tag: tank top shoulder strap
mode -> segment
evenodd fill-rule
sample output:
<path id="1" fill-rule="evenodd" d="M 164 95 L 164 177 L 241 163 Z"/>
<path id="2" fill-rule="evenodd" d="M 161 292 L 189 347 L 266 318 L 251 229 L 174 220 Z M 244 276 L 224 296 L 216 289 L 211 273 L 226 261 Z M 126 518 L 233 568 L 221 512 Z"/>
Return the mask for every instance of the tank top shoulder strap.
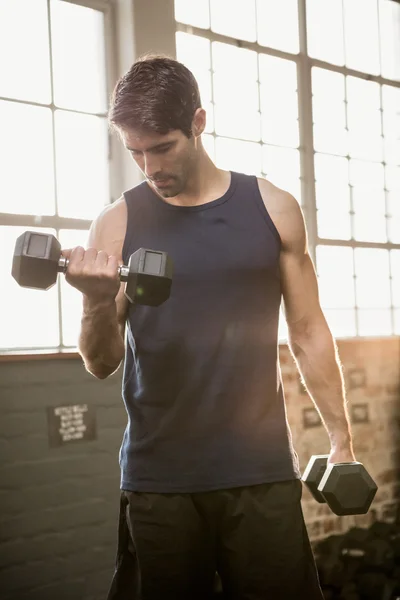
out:
<path id="1" fill-rule="evenodd" d="M 254 202 L 258 209 L 259 213 L 267 225 L 280 247 L 282 243 L 280 235 L 276 226 L 272 219 L 261 194 L 257 176 L 239 173 L 235 173 L 235 177 L 237 178 L 237 193 L 249 196 L 254 200 Z"/>

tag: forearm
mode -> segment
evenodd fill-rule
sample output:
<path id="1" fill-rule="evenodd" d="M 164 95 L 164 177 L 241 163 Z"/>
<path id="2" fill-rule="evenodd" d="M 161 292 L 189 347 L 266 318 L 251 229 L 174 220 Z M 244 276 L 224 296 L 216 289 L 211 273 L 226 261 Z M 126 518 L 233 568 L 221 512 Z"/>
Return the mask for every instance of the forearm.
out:
<path id="1" fill-rule="evenodd" d="M 348 448 L 352 449 L 352 442 L 351 431 L 347 407 L 345 385 L 335 341 L 328 327 L 322 324 L 321 327 L 308 336 L 305 335 L 295 340 L 291 340 L 290 347 L 308 392 L 317 408 L 329 436 L 332 448 L 339 449 Z"/>
<path id="2" fill-rule="evenodd" d="M 78 347 L 85 364 L 86 369 L 96 377 L 102 379 L 107 377 L 117 370 L 124 356 L 124 342 L 118 322 L 117 315 L 117 309 L 115 301 L 111 303 L 92 305 L 84 296 L 83 301 L 83 310 Z"/>

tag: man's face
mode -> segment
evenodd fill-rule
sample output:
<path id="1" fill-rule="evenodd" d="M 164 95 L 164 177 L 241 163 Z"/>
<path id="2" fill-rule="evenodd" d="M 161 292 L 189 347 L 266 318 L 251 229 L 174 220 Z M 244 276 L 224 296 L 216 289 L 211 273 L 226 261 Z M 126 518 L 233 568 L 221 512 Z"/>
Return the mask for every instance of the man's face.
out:
<path id="1" fill-rule="evenodd" d="M 162 196 L 166 198 L 173 197 L 184 192 L 188 178 L 192 172 L 196 158 L 196 141 L 193 137 L 188 139 L 181 130 L 173 130 L 166 134 L 151 133 L 132 130 L 122 130 L 120 134 L 123 141 L 138 166 L 151 186 Z"/>

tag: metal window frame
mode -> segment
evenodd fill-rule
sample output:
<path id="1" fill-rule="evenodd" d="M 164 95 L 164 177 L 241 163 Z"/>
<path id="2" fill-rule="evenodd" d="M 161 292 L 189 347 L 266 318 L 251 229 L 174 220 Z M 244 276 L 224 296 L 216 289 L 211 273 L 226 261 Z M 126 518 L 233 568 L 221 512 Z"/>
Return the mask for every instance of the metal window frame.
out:
<path id="1" fill-rule="evenodd" d="M 307 13 L 306 0 L 297 0 L 298 4 L 299 32 L 299 53 L 295 54 L 260 45 L 256 42 L 251 42 L 237 39 L 212 31 L 210 27 L 206 29 L 178 22 L 176 24 L 176 31 L 191 34 L 205 38 L 212 42 L 220 42 L 244 49 L 252 50 L 260 54 L 265 54 L 293 61 L 297 64 L 298 83 L 299 127 L 300 142 L 298 150 L 300 151 L 300 173 L 302 197 L 302 208 L 307 228 L 308 250 L 315 266 L 316 260 L 317 247 L 325 245 L 358 248 L 372 248 L 389 250 L 400 250 L 400 244 L 389 242 L 380 243 L 357 241 L 353 237 L 349 240 L 342 240 L 323 238 L 318 235 L 314 155 L 315 155 L 313 133 L 312 82 L 312 68 L 317 67 L 340 74 L 378 83 L 380 86 L 385 85 L 396 88 L 400 88 L 400 81 L 392 80 L 379 75 L 373 75 L 352 69 L 345 66 L 332 64 L 312 57 L 308 55 L 307 39 Z M 356 335 L 351 337 L 366 337 L 359 334 L 359 308 L 356 295 L 356 304 L 354 308 L 356 316 Z M 392 335 L 395 335 L 395 321 L 394 312 L 396 308 L 393 304 L 390 308 L 392 323 Z M 387 193 L 385 188 L 386 200 L 386 217 L 388 216 Z M 390 271 L 390 284 L 392 289 L 393 275 Z M 351 217 L 352 223 L 354 212 L 351 203 Z M 217 137 L 214 130 L 210 135 Z M 354 281 L 357 276 L 354 270 Z"/>
<path id="2" fill-rule="evenodd" d="M 54 104 L 54 84 L 52 64 L 53 59 L 51 29 L 51 6 L 52 0 L 47 0 L 47 21 L 49 37 L 51 100 L 49 104 L 0 96 L 0 100 L 42 107 L 51 109 L 52 115 L 52 124 L 54 167 L 53 171 L 55 202 L 55 215 L 47 215 L 0 213 L 0 222 L 1 226 L 39 227 L 55 229 L 57 235 L 61 229 L 89 230 L 92 221 L 87 219 L 77 219 L 58 216 L 57 191 L 56 181 L 57 179 L 55 153 L 56 149 L 54 120 L 55 110 L 61 108 Z M 105 0 L 62 0 L 66 2 L 93 9 L 102 12 L 104 16 L 106 91 L 107 100 L 116 81 L 118 70 L 116 44 L 115 15 L 115 8 L 112 2 Z M 57 347 L 39 346 L 32 348 L 25 348 L 15 347 L 1 349 L 0 354 L 40 353 L 46 350 L 62 354 L 75 348 L 63 343 L 62 322 L 61 282 L 58 277 L 57 286 L 59 343 Z M 109 202 L 112 203 L 120 194 L 122 178 L 121 167 L 118 157 L 118 152 L 114 152 L 117 141 L 109 133 L 109 152 L 108 157 L 110 186 L 109 193 Z M 62 110 L 106 118 L 107 112 L 96 113 L 62 108 Z"/>

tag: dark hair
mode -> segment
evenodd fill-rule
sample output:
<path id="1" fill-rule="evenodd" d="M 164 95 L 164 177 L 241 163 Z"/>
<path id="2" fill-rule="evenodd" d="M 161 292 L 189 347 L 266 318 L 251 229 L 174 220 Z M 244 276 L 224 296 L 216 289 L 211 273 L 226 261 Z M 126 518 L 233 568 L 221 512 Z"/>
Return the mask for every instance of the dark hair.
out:
<path id="1" fill-rule="evenodd" d="M 196 79 L 189 69 L 181 63 L 167 56 L 153 55 L 148 55 L 142 57 L 134 63 L 128 72 L 120 78 L 113 92 L 108 117 L 110 125 L 114 128 L 128 128 L 151 131 L 163 134 L 175 129 L 180 129 L 189 139 L 192 134 L 191 130 L 194 113 L 201 105 L 200 93 Z"/>

